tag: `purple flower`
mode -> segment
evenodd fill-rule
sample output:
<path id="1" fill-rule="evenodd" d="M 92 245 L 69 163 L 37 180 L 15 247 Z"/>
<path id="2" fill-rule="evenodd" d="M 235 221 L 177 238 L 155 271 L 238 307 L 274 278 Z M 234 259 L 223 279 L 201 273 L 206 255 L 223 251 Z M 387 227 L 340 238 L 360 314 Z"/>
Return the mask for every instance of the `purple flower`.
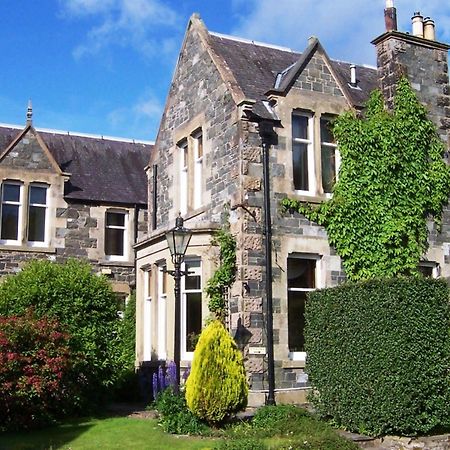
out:
<path id="1" fill-rule="evenodd" d="M 176 365 L 174 361 L 172 361 L 168 363 L 166 382 L 167 380 L 167 386 L 171 386 L 174 389 L 178 388 L 177 387 L 177 369 Z"/>
<path id="2" fill-rule="evenodd" d="M 189 364 L 188 366 L 184 372 L 182 377 L 185 382 L 186 382 L 188 377 L 189 377 L 191 369 L 191 367 Z"/>
<path id="3" fill-rule="evenodd" d="M 153 397 L 155 400 L 158 393 L 158 378 L 156 373 L 153 373 L 152 380 L 153 393 Z"/>
<path id="4" fill-rule="evenodd" d="M 158 371 L 158 379 L 160 391 L 162 391 L 166 389 L 166 382 L 163 367 L 161 366 L 159 366 Z"/>

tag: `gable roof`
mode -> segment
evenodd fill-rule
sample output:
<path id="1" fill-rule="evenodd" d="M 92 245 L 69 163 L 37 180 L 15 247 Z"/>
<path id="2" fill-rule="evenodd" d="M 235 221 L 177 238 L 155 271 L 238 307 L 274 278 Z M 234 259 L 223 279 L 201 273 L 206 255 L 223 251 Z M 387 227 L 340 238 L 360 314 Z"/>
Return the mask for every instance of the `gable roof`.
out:
<path id="1" fill-rule="evenodd" d="M 316 47 L 316 43 L 311 44 L 305 52 L 305 57 L 302 59 L 302 53 L 296 52 L 290 49 L 246 40 L 211 32 L 210 41 L 215 51 L 224 59 L 247 98 L 260 102 L 267 99 L 266 94 L 275 88 L 278 74 L 282 74 L 282 78 L 288 78 L 292 73 L 296 74 L 307 55 Z M 371 67 L 356 65 L 358 84 L 358 88 L 347 87 L 348 96 L 353 106 L 358 108 L 362 107 L 372 91 L 378 87 L 377 70 Z M 352 64 L 331 59 L 330 64 L 339 82 L 345 84 L 350 83 L 350 73 Z"/>
<path id="2" fill-rule="evenodd" d="M 147 180 L 145 169 L 149 159 L 153 144 L 149 142 L 137 142 L 97 136 L 80 135 L 48 130 L 36 129 L 38 134 L 63 173 L 70 173 L 70 178 L 65 184 L 65 191 L 64 195 L 66 199 L 90 201 L 103 203 L 134 204 L 147 205 Z M 21 127 L 6 125 L 0 125 L 0 154 L 23 132 Z"/>

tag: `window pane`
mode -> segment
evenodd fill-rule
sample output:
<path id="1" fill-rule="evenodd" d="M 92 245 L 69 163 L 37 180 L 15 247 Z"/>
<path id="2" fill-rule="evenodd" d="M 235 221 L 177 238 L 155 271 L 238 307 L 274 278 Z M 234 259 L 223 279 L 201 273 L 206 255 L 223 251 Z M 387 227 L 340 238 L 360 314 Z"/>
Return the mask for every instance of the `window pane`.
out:
<path id="1" fill-rule="evenodd" d="M 293 143 L 293 164 L 294 186 L 296 190 L 302 190 L 306 191 L 309 189 L 308 170 L 308 145 L 303 143 Z"/>
<path id="2" fill-rule="evenodd" d="M 429 278 L 433 278 L 433 267 L 431 266 L 419 265 L 418 269 L 421 274 L 425 277 Z"/>
<path id="3" fill-rule="evenodd" d="M 46 198 L 47 188 L 43 187 L 30 186 L 30 203 L 33 204 L 37 204 L 46 205 Z"/>
<path id="4" fill-rule="evenodd" d="M 1 239 L 8 240 L 17 240 L 18 238 L 19 209 L 19 205 L 2 204 L 2 220 L 1 235 Z"/>
<path id="5" fill-rule="evenodd" d="M 331 120 L 329 119 L 325 119 L 321 118 L 320 122 L 321 138 L 321 142 L 330 143 L 334 143 L 334 137 L 331 130 Z"/>
<path id="6" fill-rule="evenodd" d="M 336 175 L 336 167 L 335 154 L 336 150 L 332 147 L 322 145 L 321 150 L 322 172 L 322 185 L 325 193 L 330 193 L 335 183 Z"/>
<path id="7" fill-rule="evenodd" d="M 288 288 L 302 288 L 315 289 L 315 272 L 316 260 L 312 259 L 290 258 L 288 260 L 288 270 L 287 274 L 288 280 Z"/>
<path id="8" fill-rule="evenodd" d="M 45 242 L 45 215 L 46 209 L 43 207 L 30 206 L 29 209 L 28 239 L 28 241 L 35 242 Z"/>
<path id="9" fill-rule="evenodd" d="M 20 202 L 20 185 L 8 184 L 4 184 L 3 187 L 3 200 L 6 201 L 16 202 Z"/>
<path id="10" fill-rule="evenodd" d="M 294 292 L 290 291 L 288 294 L 288 338 L 289 350 L 292 352 L 300 352 L 304 351 L 304 329 L 305 321 L 304 316 L 306 296 L 307 292 Z"/>
<path id="11" fill-rule="evenodd" d="M 105 254 L 107 255 L 124 256 L 124 230 L 120 229 L 116 229 L 106 228 L 105 233 Z"/>
<path id="12" fill-rule="evenodd" d="M 194 272 L 185 276 L 185 290 L 196 290 L 201 289 L 201 275 L 200 271 L 201 263 L 200 261 L 186 261 L 185 266 L 186 272 Z"/>
<path id="13" fill-rule="evenodd" d="M 294 115 L 292 117 L 292 128 L 293 138 L 309 139 L 308 138 L 308 117 L 304 116 Z"/>
<path id="14" fill-rule="evenodd" d="M 124 227 L 125 225 L 125 214 L 121 213 L 107 212 L 106 218 L 106 222 L 107 226 L 117 226 Z"/>
<path id="15" fill-rule="evenodd" d="M 186 296 L 186 350 L 189 352 L 194 351 L 199 335 L 201 331 L 201 293 L 187 293 Z"/>
<path id="16" fill-rule="evenodd" d="M 201 158 L 203 155 L 203 138 L 201 134 L 197 137 L 197 158 Z"/>

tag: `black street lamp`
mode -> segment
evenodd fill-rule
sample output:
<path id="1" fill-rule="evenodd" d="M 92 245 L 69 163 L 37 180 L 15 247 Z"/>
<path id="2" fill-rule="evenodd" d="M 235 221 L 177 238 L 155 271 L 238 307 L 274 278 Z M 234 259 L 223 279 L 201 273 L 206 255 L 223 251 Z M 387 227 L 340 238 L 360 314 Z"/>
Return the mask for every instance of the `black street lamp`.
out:
<path id="1" fill-rule="evenodd" d="M 180 362 L 181 358 L 180 345 L 181 347 L 180 339 L 181 333 L 180 329 L 181 323 L 181 277 L 187 274 L 181 270 L 181 266 L 184 260 L 185 254 L 192 235 L 191 231 L 183 227 L 183 219 L 180 214 L 176 219 L 176 224 L 174 228 L 165 233 L 172 260 L 175 270 L 166 272 L 174 277 L 175 285 L 174 289 L 175 307 L 174 336 L 174 362 L 176 366 L 176 378 L 177 386 L 180 386 Z"/>

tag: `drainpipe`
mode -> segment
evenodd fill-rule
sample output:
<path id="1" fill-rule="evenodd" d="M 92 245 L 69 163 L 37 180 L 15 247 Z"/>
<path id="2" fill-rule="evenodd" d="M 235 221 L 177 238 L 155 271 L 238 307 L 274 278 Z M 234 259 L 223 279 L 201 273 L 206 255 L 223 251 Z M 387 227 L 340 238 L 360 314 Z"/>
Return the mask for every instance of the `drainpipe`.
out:
<path id="1" fill-rule="evenodd" d="M 272 228 L 270 202 L 270 178 L 269 155 L 270 147 L 273 142 L 275 133 L 274 132 L 272 123 L 268 121 L 263 121 L 259 123 L 259 132 L 262 142 L 263 164 L 264 213 L 265 254 L 266 282 L 266 320 L 267 342 L 268 372 L 268 396 L 266 400 L 266 405 L 275 405 L 275 383 L 274 360 L 273 329 L 273 310 L 272 287 Z"/>

